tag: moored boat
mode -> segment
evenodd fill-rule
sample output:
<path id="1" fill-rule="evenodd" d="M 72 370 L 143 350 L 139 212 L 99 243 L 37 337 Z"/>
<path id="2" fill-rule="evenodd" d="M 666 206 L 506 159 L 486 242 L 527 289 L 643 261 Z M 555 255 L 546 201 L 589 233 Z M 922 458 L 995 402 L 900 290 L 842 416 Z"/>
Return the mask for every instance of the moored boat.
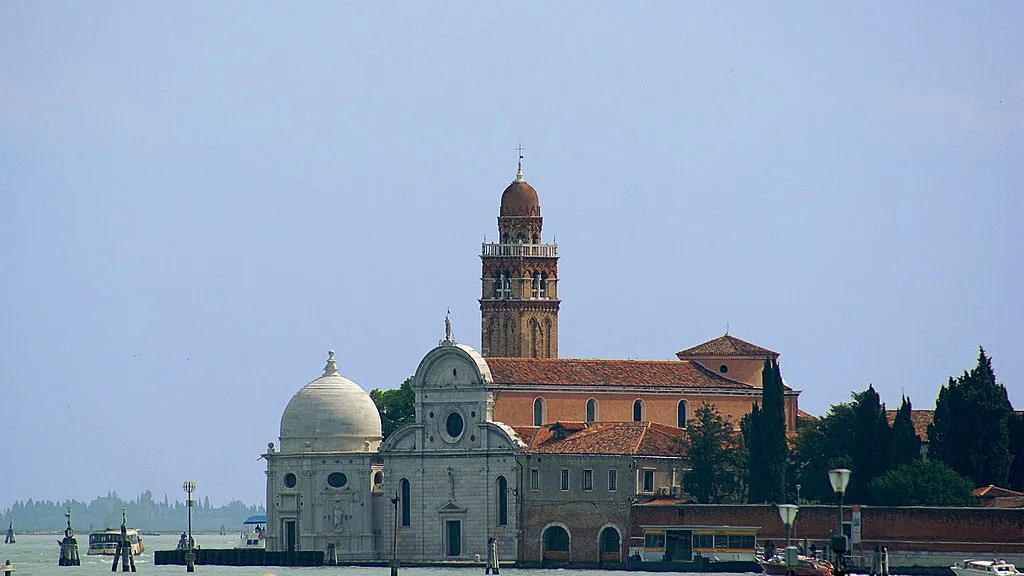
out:
<path id="1" fill-rule="evenodd" d="M 121 539 L 121 528 L 113 529 L 109 528 L 104 530 L 92 532 L 89 536 L 89 547 L 87 553 L 89 555 L 113 555 L 116 553 L 118 544 Z M 138 555 L 144 551 L 144 545 L 138 529 L 132 528 L 127 528 L 126 532 L 131 548 L 132 555 Z"/>
<path id="2" fill-rule="evenodd" d="M 994 559 L 967 559 L 949 568 L 958 576 L 1012 576 L 1024 574 L 1016 569 L 1015 565 L 1008 563 L 1001 559 L 996 558 Z"/>
<path id="3" fill-rule="evenodd" d="M 832 566 L 830 562 L 801 554 L 796 555 L 795 562 L 787 565 L 784 554 L 777 554 L 768 560 L 758 557 L 757 562 L 761 567 L 765 574 L 772 576 L 832 576 Z"/>

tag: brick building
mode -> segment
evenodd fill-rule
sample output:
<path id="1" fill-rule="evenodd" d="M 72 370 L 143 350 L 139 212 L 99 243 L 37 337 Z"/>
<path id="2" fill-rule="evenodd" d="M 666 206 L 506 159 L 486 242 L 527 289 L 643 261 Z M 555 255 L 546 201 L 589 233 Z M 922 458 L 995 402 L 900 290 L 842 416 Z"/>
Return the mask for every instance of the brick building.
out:
<path id="1" fill-rule="evenodd" d="M 633 504 L 639 499 L 649 499 L 659 493 L 665 495 L 679 494 L 682 477 L 686 464 L 681 455 L 684 449 L 682 431 L 677 428 L 648 422 L 629 422 L 611 423 L 559 422 L 550 425 L 516 429 L 528 446 L 518 455 L 524 475 L 521 495 L 521 540 L 519 558 L 521 565 L 558 565 L 624 567 Z"/>
<path id="2" fill-rule="evenodd" d="M 516 176 L 502 193 L 498 219 L 499 243 L 484 243 L 481 252 L 481 354 L 486 358 L 494 376 L 495 419 L 514 426 L 537 426 L 558 421 L 649 421 L 684 429 L 689 416 L 705 402 L 711 404 L 735 424 L 761 399 L 761 372 L 765 358 L 778 359 L 778 353 L 727 334 L 676 353 L 677 361 L 648 360 L 566 359 L 558 358 L 558 245 L 543 243 L 541 210 L 538 193 L 523 177 L 521 156 Z M 786 386 L 785 405 L 787 430 L 793 432 L 797 427 L 799 392 Z"/>

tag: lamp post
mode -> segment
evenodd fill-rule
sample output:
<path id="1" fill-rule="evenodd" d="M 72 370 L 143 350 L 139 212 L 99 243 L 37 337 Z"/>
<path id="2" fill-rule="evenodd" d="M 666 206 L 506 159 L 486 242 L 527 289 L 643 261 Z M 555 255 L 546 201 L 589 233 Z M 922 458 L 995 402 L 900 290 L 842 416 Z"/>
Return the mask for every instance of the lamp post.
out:
<path id="1" fill-rule="evenodd" d="M 394 523 L 393 538 L 392 555 L 390 575 L 393 576 L 399 576 L 399 567 L 397 555 L 397 544 L 398 522 L 398 508 L 400 500 L 398 492 L 397 491 L 391 501 L 394 507 Z"/>
<path id="2" fill-rule="evenodd" d="M 842 505 L 843 499 L 849 480 L 851 472 L 847 469 L 843 468 L 833 469 L 829 471 L 829 480 L 837 499 L 837 511 L 838 515 L 837 532 L 832 538 L 831 543 L 832 550 L 835 555 L 835 568 L 834 572 L 835 576 L 842 576 L 845 572 L 845 563 L 844 556 L 846 548 L 846 538 L 843 532 L 842 525 Z"/>
<path id="3" fill-rule="evenodd" d="M 792 556 L 790 538 L 791 529 L 798 511 L 798 506 L 791 504 L 777 504 L 778 510 L 786 531 L 785 565 L 787 569 L 786 571 L 787 575 L 791 573 L 791 558 Z"/>
<path id="4" fill-rule="evenodd" d="M 186 558 L 186 571 L 190 573 L 195 571 L 194 562 L 193 542 L 191 530 L 191 510 L 193 503 L 191 496 L 197 487 L 193 480 L 189 479 L 183 483 L 183 489 L 187 494 L 188 535 Z"/>

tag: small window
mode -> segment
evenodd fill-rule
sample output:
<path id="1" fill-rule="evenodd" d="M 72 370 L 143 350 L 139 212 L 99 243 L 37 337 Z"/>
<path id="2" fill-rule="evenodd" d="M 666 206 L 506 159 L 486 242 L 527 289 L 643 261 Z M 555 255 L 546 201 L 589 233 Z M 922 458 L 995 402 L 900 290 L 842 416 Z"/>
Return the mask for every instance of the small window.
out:
<path id="1" fill-rule="evenodd" d="M 686 428 L 687 416 L 687 402 L 684 400 L 680 400 L 677 405 L 677 428 Z"/>
<path id="2" fill-rule="evenodd" d="M 377 486 L 383 485 L 384 480 L 383 473 L 379 471 L 374 474 L 373 481 L 374 485 Z"/>
<path id="3" fill-rule="evenodd" d="M 452 438 L 457 438 L 462 434 L 464 427 L 463 419 L 460 413 L 456 412 L 452 412 L 447 416 L 445 424 L 445 429 L 448 435 Z"/>
<path id="4" fill-rule="evenodd" d="M 283 482 L 286 488 L 294 488 L 297 483 L 297 476 L 293 473 L 286 473 L 283 479 Z"/>
<path id="5" fill-rule="evenodd" d="M 497 525 L 504 526 L 508 524 L 508 492 L 507 479 L 503 476 L 498 476 L 496 484 L 497 496 Z"/>
<path id="6" fill-rule="evenodd" d="M 651 469 L 642 470 L 642 493 L 654 493 L 654 481 L 655 471 Z"/>
<path id="7" fill-rule="evenodd" d="M 539 490 L 540 478 L 539 469 L 530 469 L 530 484 L 531 490 Z"/>
<path id="8" fill-rule="evenodd" d="M 592 422 L 596 421 L 597 407 L 597 401 L 592 398 L 587 401 L 586 408 L 586 412 L 585 416 L 586 422 Z"/>
<path id="9" fill-rule="evenodd" d="M 411 522 L 411 502 L 410 504 L 411 492 L 410 483 L 407 479 L 403 478 L 399 481 L 400 487 L 401 513 L 401 526 L 410 526 Z"/>
<path id="10" fill-rule="evenodd" d="M 330 487 L 336 488 L 340 488 L 344 487 L 347 483 L 347 478 L 345 474 L 340 472 L 334 472 L 329 474 L 327 478 L 327 482 Z"/>
<path id="11" fill-rule="evenodd" d="M 613 492 L 617 490 L 617 469 L 608 469 L 608 491 Z"/>
<path id="12" fill-rule="evenodd" d="M 560 491 L 569 491 L 569 469 L 562 469 L 560 472 Z"/>
<path id="13" fill-rule="evenodd" d="M 724 373 L 723 374 L 728 372 L 728 366 L 724 364 L 721 364 L 719 368 L 720 373 Z"/>
<path id="14" fill-rule="evenodd" d="M 534 402 L 533 411 L 533 426 L 539 426 L 543 425 L 544 417 L 544 403 L 542 398 L 536 398 Z"/>
<path id="15" fill-rule="evenodd" d="M 656 549 L 665 547 L 665 533 L 645 533 L 644 540 L 644 544 L 645 548 L 649 548 Z"/>
<path id="16" fill-rule="evenodd" d="M 636 399 L 633 404 L 633 420 L 638 422 L 643 420 L 643 404 L 640 399 Z"/>
<path id="17" fill-rule="evenodd" d="M 584 469 L 582 477 L 582 489 L 585 491 L 593 491 L 593 470 L 589 469 Z"/>

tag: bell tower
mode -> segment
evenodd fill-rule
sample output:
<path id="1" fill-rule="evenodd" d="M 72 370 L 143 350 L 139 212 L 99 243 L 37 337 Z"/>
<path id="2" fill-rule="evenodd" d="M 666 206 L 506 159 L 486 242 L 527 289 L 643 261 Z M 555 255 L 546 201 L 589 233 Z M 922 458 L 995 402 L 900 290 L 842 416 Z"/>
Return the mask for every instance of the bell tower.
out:
<path id="1" fill-rule="evenodd" d="M 499 242 L 482 244 L 481 348 L 483 357 L 558 358 L 558 312 L 560 303 L 557 290 L 557 245 L 541 243 L 542 220 L 537 192 L 523 177 L 522 166 L 523 158 L 521 148 L 516 179 L 503 191 L 498 219 Z"/>

